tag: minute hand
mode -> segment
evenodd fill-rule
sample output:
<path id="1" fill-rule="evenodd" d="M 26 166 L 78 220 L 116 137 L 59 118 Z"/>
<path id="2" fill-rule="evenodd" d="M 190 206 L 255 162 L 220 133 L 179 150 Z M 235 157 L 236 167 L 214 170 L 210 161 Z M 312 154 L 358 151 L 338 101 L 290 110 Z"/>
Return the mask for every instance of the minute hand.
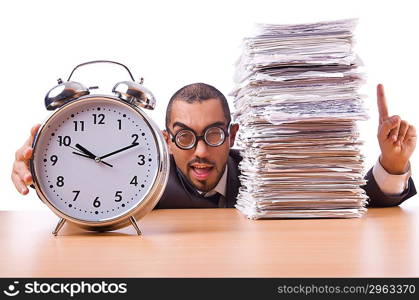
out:
<path id="1" fill-rule="evenodd" d="M 102 156 L 99 158 L 102 159 L 118 153 L 126 150 L 139 145 L 139 143 L 134 143 L 130 145 L 115 151 Z"/>

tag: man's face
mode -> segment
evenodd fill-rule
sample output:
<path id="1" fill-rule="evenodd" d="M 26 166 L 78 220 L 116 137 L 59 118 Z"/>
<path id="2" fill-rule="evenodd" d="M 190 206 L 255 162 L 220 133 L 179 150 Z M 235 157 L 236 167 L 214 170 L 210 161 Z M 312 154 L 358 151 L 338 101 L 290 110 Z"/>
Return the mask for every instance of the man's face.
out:
<path id="1" fill-rule="evenodd" d="M 164 134 L 170 150 L 175 160 L 176 165 L 192 184 L 198 189 L 202 191 L 208 191 L 214 188 L 223 174 L 228 158 L 230 148 L 234 143 L 235 135 L 239 125 L 233 125 L 230 130 L 230 135 L 221 146 L 214 147 L 208 146 L 203 140 L 199 140 L 196 146 L 189 150 L 184 150 L 177 147 L 165 131 Z M 183 129 L 191 129 L 195 132 L 197 136 L 202 136 L 205 129 L 212 125 L 221 127 L 227 130 L 227 121 L 225 118 L 222 106 L 219 100 L 215 99 L 210 99 L 200 102 L 189 103 L 181 100 L 174 100 L 171 115 L 171 121 L 167 128 L 175 135 L 179 131 Z"/>

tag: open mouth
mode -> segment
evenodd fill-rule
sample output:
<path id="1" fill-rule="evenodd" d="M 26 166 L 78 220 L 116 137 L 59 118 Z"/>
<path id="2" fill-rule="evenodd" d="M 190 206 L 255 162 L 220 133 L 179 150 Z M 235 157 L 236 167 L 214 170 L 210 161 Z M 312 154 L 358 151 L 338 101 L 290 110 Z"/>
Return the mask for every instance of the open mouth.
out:
<path id="1" fill-rule="evenodd" d="M 210 165 L 202 164 L 193 164 L 193 165 L 189 167 L 191 168 L 192 172 L 197 179 L 202 180 L 207 179 L 211 173 L 214 167 Z"/>

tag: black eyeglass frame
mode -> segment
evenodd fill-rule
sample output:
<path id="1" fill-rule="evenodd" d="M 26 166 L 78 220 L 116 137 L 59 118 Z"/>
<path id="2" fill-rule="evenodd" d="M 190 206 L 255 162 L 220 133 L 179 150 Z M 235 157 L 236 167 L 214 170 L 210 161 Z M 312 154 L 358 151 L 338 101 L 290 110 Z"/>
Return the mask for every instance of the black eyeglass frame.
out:
<path id="1" fill-rule="evenodd" d="M 166 131 L 168 132 L 172 142 L 174 142 L 177 147 L 183 150 L 190 150 L 196 147 L 199 141 L 199 140 L 203 140 L 205 144 L 211 147 L 218 147 L 224 144 L 226 139 L 229 137 L 230 124 L 231 123 L 227 124 L 227 129 L 224 128 L 218 125 L 210 125 L 203 130 L 203 135 L 198 136 L 194 130 L 189 128 L 185 128 L 181 129 L 175 134 L 173 134 L 166 126 Z M 206 135 L 208 131 L 213 128 L 218 128 L 222 130 L 224 134 L 224 138 L 222 142 L 218 145 L 211 145 L 205 138 Z M 183 131 L 188 131 L 192 132 L 195 137 L 195 142 L 189 147 L 185 147 L 181 146 L 176 142 L 176 138 L 178 134 L 182 132 Z"/>

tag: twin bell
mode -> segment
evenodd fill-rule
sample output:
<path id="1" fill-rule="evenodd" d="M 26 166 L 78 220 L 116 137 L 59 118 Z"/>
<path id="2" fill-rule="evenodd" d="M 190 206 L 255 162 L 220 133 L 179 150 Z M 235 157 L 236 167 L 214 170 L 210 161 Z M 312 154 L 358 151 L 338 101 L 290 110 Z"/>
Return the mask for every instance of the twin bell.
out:
<path id="1" fill-rule="evenodd" d="M 110 63 L 119 65 L 125 68 L 128 72 L 132 80 L 130 81 L 123 81 L 119 82 L 113 87 L 112 92 L 116 97 L 135 106 L 151 110 L 155 108 L 156 102 L 155 98 L 151 92 L 147 88 L 142 85 L 143 79 L 141 78 L 140 82 L 135 82 L 134 78 L 128 68 L 124 65 L 117 62 L 105 60 L 97 60 L 80 64 L 74 68 L 66 82 L 64 82 L 60 79 L 58 79 L 58 84 L 48 92 L 45 98 L 45 106 L 47 110 L 54 110 L 61 107 L 65 104 L 90 94 L 90 90 L 98 87 L 92 87 L 88 88 L 79 82 L 71 81 L 71 77 L 76 69 L 89 64 L 102 63 Z"/>

